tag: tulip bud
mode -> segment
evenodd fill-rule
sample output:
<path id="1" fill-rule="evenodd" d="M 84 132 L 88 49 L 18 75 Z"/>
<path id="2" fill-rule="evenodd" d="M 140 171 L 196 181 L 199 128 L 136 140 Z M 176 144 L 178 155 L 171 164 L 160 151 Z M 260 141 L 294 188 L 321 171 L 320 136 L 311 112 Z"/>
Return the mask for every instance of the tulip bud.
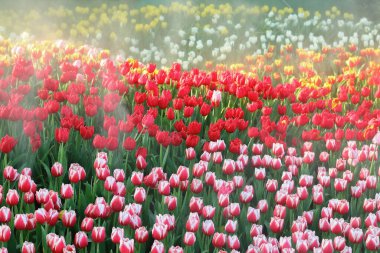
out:
<path id="1" fill-rule="evenodd" d="M 8 242 L 10 240 L 11 234 L 11 230 L 9 226 L 7 225 L 1 225 L 0 228 L 0 242 L 5 243 L 3 242 Z"/>
<path id="2" fill-rule="evenodd" d="M 136 203 L 143 203 L 145 201 L 146 197 L 146 192 L 144 188 L 142 187 L 137 187 L 135 188 L 134 199 Z"/>
<path id="3" fill-rule="evenodd" d="M 212 241 L 213 246 L 217 248 L 222 248 L 226 244 L 226 240 L 227 238 L 225 234 L 216 232 L 213 236 Z"/>
<path id="4" fill-rule="evenodd" d="M 66 227 L 73 227 L 75 225 L 76 221 L 76 215 L 75 211 L 71 210 L 72 211 L 64 211 L 62 217 L 62 224 Z"/>
<path id="5" fill-rule="evenodd" d="M 71 184 L 62 184 L 60 193 L 62 198 L 65 199 L 71 199 L 73 197 L 74 193 L 74 192 L 73 188 Z"/>
<path id="6" fill-rule="evenodd" d="M 148 240 L 149 236 L 149 233 L 145 227 L 140 227 L 135 230 L 135 240 L 140 243 L 144 243 Z"/>
<path id="7" fill-rule="evenodd" d="M 122 239 L 124 236 L 124 229 L 120 228 L 117 228 L 113 227 L 112 230 L 111 235 L 111 239 L 113 243 L 118 244 L 119 244 Z"/>
<path id="8" fill-rule="evenodd" d="M 25 241 L 23 244 L 21 251 L 21 253 L 34 253 L 36 252 L 35 245 L 31 242 Z"/>
<path id="9" fill-rule="evenodd" d="M 275 233 L 281 233 L 283 229 L 284 223 L 284 219 L 283 219 L 276 217 L 271 217 L 271 220 L 269 225 L 272 232 Z"/>
<path id="10" fill-rule="evenodd" d="M 57 162 L 55 162 L 51 168 L 51 173 L 53 177 L 60 177 L 63 173 L 63 167 L 61 163 Z"/>
<path id="11" fill-rule="evenodd" d="M 91 234 L 92 241 L 96 243 L 101 243 L 105 240 L 106 236 L 105 228 L 103 227 L 94 227 Z"/>
<path id="12" fill-rule="evenodd" d="M 122 238 L 120 241 L 119 249 L 121 253 L 133 253 L 134 251 L 134 239 Z"/>
<path id="13" fill-rule="evenodd" d="M 3 205 L 0 209 L 0 223 L 8 223 L 11 219 L 12 214 L 10 209 L 8 207 L 4 206 Z"/>
<path id="14" fill-rule="evenodd" d="M 86 233 L 81 231 L 80 231 L 76 233 L 74 239 L 74 243 L 77 248 L 82 249 L 87 247 L 88 243 L 88 238 Z"/>
<path id="15" fill-rule="evenodd" d="M 190 246 L 194 245 L 194 244 L 196 240 L 195 234 L 192 232 L 186 232 L 184 236 L 184 237 L 183 241 L 185 245 Z"/>
<path id="16" fill-rule="evenodd" d="M 18 204 L 19 202 L 19 195 L 17 191 L 18 190 L 10 189 L 9 189 L 7 194 L 6 197 L 6 203 L 10 206 L 14 206 Z"/>

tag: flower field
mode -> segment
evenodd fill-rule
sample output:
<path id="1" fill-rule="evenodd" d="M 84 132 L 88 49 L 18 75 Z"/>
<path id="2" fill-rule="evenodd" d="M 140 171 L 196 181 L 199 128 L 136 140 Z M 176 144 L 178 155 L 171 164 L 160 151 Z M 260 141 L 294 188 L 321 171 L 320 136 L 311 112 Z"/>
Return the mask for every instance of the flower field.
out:
<path id="1" fill-rule="evenodd" d="M 128 5 L 50 9 L 46 14 L 0 10 L 0 114 L 0 252 L 122 252 L 262 252 L 266 253 L 315 252 L 378 252 L 380 248 L 380 196 L 378 148 L 380 144 L 380 43 L 379 24 L 342 12 L 335 7 L 323 14 L 300 10 L 259 7 L 233 9 L 230 5 L 199 5 L 174 3 L 167 6 L 147 6 L 131 10 Z M 33 30 L 33 26 L 52 16 L 59 20 Z M 172 22 L 182 15 L 183 25 Z"/>

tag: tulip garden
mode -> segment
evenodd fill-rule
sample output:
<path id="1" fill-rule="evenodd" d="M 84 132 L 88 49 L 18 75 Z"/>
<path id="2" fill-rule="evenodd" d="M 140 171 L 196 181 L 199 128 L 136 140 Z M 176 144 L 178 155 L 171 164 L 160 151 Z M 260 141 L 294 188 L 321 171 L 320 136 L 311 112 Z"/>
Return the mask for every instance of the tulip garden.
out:
<path id="1" fill-rule="evenodd" d="M 378 155 L 380 140 L 380 24 L 342 11 L 335 7 L 323 12 L 264 6 L 240 6 L 181 3 L 149 5 L 133 8 L 124 3 L 119 5 L 82 6 L 51 8 L 46 13 L 1 9 L 0 17 L 0 252 L 54 252 L 154 252 L 195 252 L 334 253 L 378 252 L 380 248 L 380 167 Z M 42 22 L 54 18 L 55 22 Z"/>

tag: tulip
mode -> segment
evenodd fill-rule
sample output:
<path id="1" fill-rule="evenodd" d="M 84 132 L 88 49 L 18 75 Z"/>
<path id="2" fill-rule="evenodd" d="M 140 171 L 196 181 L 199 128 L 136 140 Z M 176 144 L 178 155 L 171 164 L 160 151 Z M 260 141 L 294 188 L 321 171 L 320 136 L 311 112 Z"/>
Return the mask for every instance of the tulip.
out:
<path id="1" fill-rule="evenodd" d="M 16 145 L 18 141 L 14 137 L 6 135 L 5 136 L 1 138 L 0 143 L 0 151 L 5 154 L 11 152 Z"/>
<path id="2" fill-rule="evenodd" d="M 169 211 L 172 211 L 176 209 L 177 205 L 177 197 L 173 196 L 165 196 L 164 201 L 164 202 L 167 206 Z"/>
<path id="3" fill-rule="evenodd" d="M 184 236 L 184 237 L 183 241 L 185 245 L 189 246 L 193 246 L 196 240 L 195 234 L 192 232 L 186 232 Z"/>
<path id="4" fill-rule="evenodd" d="M 47 217 L 46 221 L 49 226 L 55 226 L 56 222 L 57 223 L 59 216 L 59 214 L 57 210 L 51 209 L 47 212 Z"/>
<path id="5" fill-rule="evenodd" d="M 26 241 L 25 241 L 22 246 L 21 253 L 35 253 L 36 251 L 34 243 Z"/>
<path id="6" fill-rule="evenodd" d="M 135 230 L 135 237 L 134 237 L 136 241 L 140 243 L 144 243 L 148 240 L 149 236 L 149 234 L 146 228 L 144 227 L 140 227 Z"/>
<path id="7" fill-rule="evenodd" d="M 202 233 L 208 236 L 210 236 L 214 234 L 215 230 L 214 224 L 212 220 L 206 220 L 202 222 Z"/>
<path id="8" fill-rule="evenodd" d="M 11 182 L 12 182 L 16 181 L 19 177 L 19 175 L 16 169 L 15 169 L 11 166 L 6 166 L 3 170 L 3 177 L 7 180 Z"/>
<path id="9" fill-rule="evenodd" d="M 146 193 L 145 189 L 141 187 L 137 187 L 136 189 L 135 187 L 134 199 L 136 203 L 143 203 L 145 201 L 146 197 Z"/>
<path id="10" fill-rule="evenodd" d="M 11 219 L 12 214 L 10 209 L 8 207 L 4 206 L 3 205 L 0 209 L 0 223 L 8 223 Z"/>
<path id="11" fill-rule="evenodd" d="M 272 149 L 272 153 L 276 156 L 279 157 L 283 157 L 285 153 L 283 144 L 281 143 L 273 143 Z"/>
<path id="12" fill-rule="evenodd" d="M 63 173 L 63 167 L 61 163 L 57 162 L 55 162 L 51 168 L 51 173 L 53 177 L 60 177 Z"/>
<path id="13" fill-rule="evenodd" d="M 92 241 L 96 243 L 100 243 L 104 241 L 106 237 L 105 227 L 104 229 L 104 227 L 94 227 L 91 234 Z"/>
<path id="14" fill-rule="evenodd" d="M 48 213 L 44 208 L 40 208 L 36 210 L 34 214 L 35 218 L 37 222 L 38 223 L 42 224 L 46 222 L 47 220 Z"/>
<path id="15" fill-rule="evenodd" d="M 60 193 L 62 198 L 65 199 L 71 199 L 73 197 L 74 193 L 74 192 L 73 188 L 71 184 L 62 184 Z"/>
<path id="16" fill-rule="evenodd" d="M 76 252 L 75 247 L 74 245 L 66 245 L 64 249 L 63 248 L 63 253 L 74 253 Z"/>
<path id="17" fill-rule="evenodd" d="M 171 246 L 168 251 L 168 253 L 182 253 L 184 252 L 182 248 L 179 246 Z"/>
<path id="18" fill-rule="evenodd" d="M 0 242 L 4 242 L 2 243 L 9 241 L 11 236 L 11 230 L 9 226 L 7 225 L 1 225 L 0 228 Z"/>
<path id="19" fill-rule="evenodd" d="M 217 248 L 222 248 L 226 244 L 227 236 L 225 234 L 216 232 L 213 236 L 212 241 L 213 246 Z"/>
<path id="20" fill-rule="evenodd" d="M 258 180 L 264 180 L 266 176 L 266 172 L 265 168 L 255 168 L 255 178 Z"/>
<path id="21" fill-rule="evenodd" d="M 111 237 L 111 241 L 116 244 L 119 244 L 122 239 L 123 239 L 124 235 L 124 229 L 120 228 L 116 228 L 114 227 L 112 228 Z"/>
<path id="22" fill-rule="evenodd" d="M 62 216 L 62 224 L 66 227 L 73 227 L 75 225 L 76 221 L 77 220 L 75 211 L 71 210 L 72 211 L 64 211 L 63 215 Z"/>
<path id="23" fill-rule="evenodd" d="M 164 224 L 160 223 L 156 223 L 153 225 L 152 234 L 153 238 L 156 240 L 162 240 L 167 236 L 168 232 L 168 226 Z"/>
<path id="24" fill-rule="evenodd" d="M 297 252 L 302 253 L 306 253 L 308 250 L 309 246 L 307 241 L 305 240 L 299 239 L 298 241 L 297 239 L 296 246 Z"/>
<path id="25" fill-rule="evenodd" d="M 348 237 L 350 242 L 356 244 L 361 243 L 363 239 L 363 232 L 361 228 L 351 228 L 348 233 Z"/>
<path id="26" fill-rule="evenodd" d="M 333 243 L 334 249 L 337 251 L 342 251 L 346 246 L 346 242 L 344 237 L 338 236 L 334 238 Z"/>
<path id="27" fill-rule="evenodd" d="M 33 182 L 30 176 L 25 175 L 21 174 L 19 178 L 18 185 L 19 190 L 24 193 L 27 192 L 29 192 L 31 190 Z"/>
<path id="28" fill-rule="evenodd" d="M 284 219 L 282 219 L 278 217 L 271 217 L 271 220 L 269 225 L 272 232 L 275 233 L 281 233 L 283 229 L 284 223 Z"/>
<path id="29" fill-rule="evenodd" d="M 18 204 L 19 202 L 19 195 L 17 191 L 18 190 L 10 189 L 9 189 L 7 194 L 6 197 L 6 203 L 10 206 L 14 206 Z"/>
<path id="30" fill-rule="evenodd" d="M 80 231 L 76 233 L 74 237 L 74 243 L 76 247 L 82 249 L 87 247 L 88 243 L 88 238 L 86 233 L 81 231 Z"/>
<path id="31" fill-rule="evenodd" d="M 380 236 L 376 235 L 369 234 L 366 239 L 365 242 L 365 244 L 366 248 L 372 251 L 374 251 L 378 250 L 380 246 L 380 242 L 379 237 Z"/>
<path id="32" fill-rule="evenodd" d="M 240 248 L 240 242 L 237 236 L 235 235 L 228 235 L 227 238 L 227 247 L 230 249 L 234 249 L 236 250 Z"/>
<path id="33" fill-rule="evenodd" d="M 195 158 L 196 154 L 195 149 L 191 147 L 187 148 L 185 152 L 186 152 L 186 160 L 193 160 Z"/>
<path id="34" fill-rule="evenodd" d="M 133 253 L 134 251 L 134 239 L 122 238 L 120 241 L 119 249 L 121 253 Z"/>
<path id="35" fill-rule="evenodd" d="M 107 176 L 104 182 L 104 189 L 110 192 L 114 192 L 116 188 L 116 179 L 112 176 Z"/>
<path id="36" fill-rule="evenodd" d="M 231 234 L 236 232 L 237 226 L 237 221 L 235 220 L 236 221 L 232 220 L 227 220 L 227 223 L 225 225 L 225 230 L 226 232 Z"/>
<path id="37" fill-rule="evenodd" d="M 163 253 L 165 252 L 165 248 L 163 243 L 157 240 L 154 240 L 154 241 L 151 248 L 151 253 Z"/>

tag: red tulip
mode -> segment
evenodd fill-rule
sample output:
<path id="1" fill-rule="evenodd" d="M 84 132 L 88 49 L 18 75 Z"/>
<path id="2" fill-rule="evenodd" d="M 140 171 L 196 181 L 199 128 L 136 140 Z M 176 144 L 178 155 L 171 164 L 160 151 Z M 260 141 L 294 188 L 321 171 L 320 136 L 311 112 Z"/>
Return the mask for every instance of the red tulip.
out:
<path id="1" fill-rule="evenodd" d="M 136 203 L 143 203 L 145 201 L 146 197 L 146 192 L 144 188 L 142 187 L 137 187 L 135 188 L 134 199 Z"/>
<path id="2" fill-rule="evenodd" d="M 333 241 L 333 245 L 335 250 L 337 251 L 341 251 L 346 247 L 346 243 L 345 238 L 340 236 L 336 236 Z"/>
<path id="3" fill-rule="evenodd" d="M 291 209 L 296 209 L 298 207 L 300 200 L 299 196 L 296 194 L 291 194 L 286 196 L 286 206 Z"/>
<path id="4" fill-rule="evenodd" d="M 16 181 L 19 177 L 19 175 L 16 169 L 15 169 L 11 166 L 6 166 L 3 171 L 3 175 L 5 179 L 12 182 Z"/>
<path id="5" fill-rule="evenodd" d="M 4 206 L 3 205 L 0 209 L 0 223 L 8 223 L 11 219 L 12 214 L 10 209 L 8 207 Z"/>
<path id="6" fill-rule="evenodd" d="M 93 219 L 89 217 L 85 217 L 82 221 L 80 226 L 82 231 L 88 232 L 92 231 L 94 225 L 94 221 Z"/>
<path id="7" fill-rule="evenodd" d="M 266 190 L 269 192 L 273 192 L 277 191 L 278 185 L 278 183 L 276 179 L 268 179 L 268 181 L 266 183 Z"/>
<path id="8" fill-rule="evenodd" d="M 240 248 L 240 242 L 237 236 L 235 235 L 228 235 L 227 238 L 227 246 L 229 249 L 233 249 L 236 250 Z"/>
<path id="9" fill-rule="evenodd" d="M 171 246 L 168 251 L 168 253 L 182 253 L 184 252 L 182 247 L 178 246 Z"/>
<path id="10" fill-rule="evenodd" d="M 55 131 L 55 138 L 58 143 L 66 143 L 68 141 L 70 132 L 70 129 L 66 128 L 62 128 L 62 127 L 60 128 L 56 128 Z"/>
<path id="11" fill-rule="evenodd" d="M 183 241 L 185 245 L 190 246 L 194 245 L 194 244 L 196 240 L 195 234 L 192 232 L 186 232 L 184 236 L 184 237 Z"/>
<path id="12" fill-rule="evenodd" d="M 69 199 L 73 197 L 74 193 L 74 192 L 73 188 L 71 184 L 63 184 L 61 185 L 61 189 L 60 193 L 62 198 L 65 199 Z"/>
<path id="13" fill-rule="evenodd" d="M 282 143 L 273 143 L 272 149 L 272 153 L 276 156 L 281 158 L 282 157 L 284 156 L 285 152 L 284 147 Z"/>
<path id="14" fill-rule="evenodd" d="M 190 213 L 188 219 L 186 223 L 186 230 L 192 232 L 197 232 L 198 228 L 199 228 L 200 220 L 198 214 L 199 213 Z"/>
<path id="15" fill-rule="evenodd" d="M 160 182 L 159 180 L 158 186 L 158 190 L 159 194 L 167 196 L 168 195 L 170 195 L 170 185 L 168 181 L 161 180 Z"/>
<path id="16" fill-rule="evenodd" d="M 149 234 L 146 228 L 144 227 L 140 227 L 135 230 L 135 237 L 134 237 L 136 241 L 140 243 L 144 243 L 148 240 L 149 236 Z"/>
<path id="17" fill-rule="evenodd" d="M 44 208 L 40 208 L 38 209 L 34 212 L 34 216 L 36 220 L 37 223 L 43 224 L 47 221 L 48 213 Z"/>
<path id="18" fill-rule="evenodd" d="M 112 230 L 111 235 L 111 239 L 113 243 L 118 244 L 120 243 L 124 236 L 124 229 L 122 228 L 117 228 L 113 227 Z"/>
<path id="19" fill-rule="evenodd" d="M 6 201 L 7 205 L 12 206 L 14 206 L 18 204 L 19 202 L 19 195 L 17 191 L 18 190 L 10 189 L 9 189 L 7 194 L 6 197 Z"/>
<path id="20" fill-rule="evenodd" d="M 343 224 L 344 220 L 342 219 L 341 219 L 334 218 L 330 219 L 330 229 L 332 233 L 337 235 L 342 233 L 343 229 Z"/>
<path id="21" fill-rule="evenodd" d="M 165 247 L 163 243 L 157 240 L 154 240 L 154 241 L 151 248 L 151 253 L 164 253 L 165 251 Z"/>
<path id="22" fill-rule="evenodd" d="M 77 183 L 80 181 L 84 180 L 86 176 L 86 173 L 83 167 L 78 164 L 74 163 L 70 165 L 69 170 L 69 179 L 71 183 Z"/>
<path id="23" fill-rule="evenodd" d="M 92 241 L 96 243 L 100 243 L 104 241 L 106 237 L 105 227 L 104 229 L 104 227 L 94 227 L 91 234 Z"/>
<path id="24" fill-rule="evenodd" d="M 195 158 L 196 154 L 195 149 L 191 147 L 187 148 L 185 152 L 186 152 L 186 160 L 193 160 Z"/>
<path id="25" fill-rule="evenodd" d="M 35 245 L 31 242 L 25 241 L 22 246 L 21 253 L 34 253 L 36 252 Z"/>
<path id="26" fill-rule="evenodd" d="M 368 235 L 365 241 L 366 248 L 372 251 L 375 251 L 379 249 L 380 245 L 379 235 L 375 235 L 369 234 Z"/>
<path id="27" fill-rule="evenodd" d="M 189 206 L 190 212 L 195 212 L 200 213 L 203 207 L 203 199 L 196 197 L 191 197 L 190 201 L 189 202 Z"/>
<path id="28" fill-rule="evenodd" d="M 153 225 L 152 234 L 153 238 L 156 240 L 163 240 L 167 235 L 168 234 L 167 225 L 160 223 L 156 223 Z"/>
<path id="29" fill-rule="evenodd" d="M 122 238 L 120 241 L 119 249 L 121 253 L 133 253 L 134 251 L 134 239 Z"/>
<path id="30" fill-rule="evenodd" d="M 60 177 L 63 173 L 63 168 L 61 163 L 57 162 L 55 162 L 51 168 L 51 173 L 53 177 Z"/>
<path id="31" fill-rule="evenodd" d="M 225 234 L 216 232 L 213 236 L 212 241 L 213 246 L 217 248 L 222 248 L 226 244 L 227 236 Z"/>
<path id="32" fill-rule="evenodd" d="M 76 215 L 75 211 L 71 210 L 69 211 L 64 211 L 63 215 L 62 216 L 62 224 L 66 227 L 73 227 L 75 225 L 77 218 L 76 220 Z"/>
<path id="33" fill-rule="evenodd" d="M 275 233 L 281 233 L 283 229 L 284 223 L 284 219 L 282 219 L 278 217 L 271 217 L 271 220 L 269 225 L 272 232 Z"/>
<path id="34" fill-rule="evenodd" d="M 11 236 L 11 230 L 9 226 L 7 225 L 1 225 L 0 228 L 0 242 L 4 243 L 5 242 L 9 241 Z"/>
<path id="35" fill-rule="evenodd" d="M 236 232 L 237 226 L 237 221 L 235 220 L 227 220 L 226 224 L 225 225 L 225 230 L 226 232 L 231 234 Z"/>
<path id="36" fill-rule="evenodd" d="M 49 247 L 53 253 L 63 253 L 64 248 L 66 247 L 66 243 L 64 237 L 62 236 L 55 235 L 55 233 L 52 237 L 49 233 L 46 237 L 48 238 L 46 240 Z"/>
<path id="37" fill-rule="evenodd" d="M 57 223 L 59 216 L 59 214 L 57 210 L 51 209 L 47 212 L 47 217 L 46 221 L 49 226 L 55 226 L 56 222 Z"/>
<path id="38" fill-rule="evenodd" d="M 0 140 L 0 151 L 5 154 L 11 152 L 17 143 L 17 141 L 14 137 L 6 135 Z"/>
<path id="39" fill-rule="evenodd" d="M 351 228 L 348 233 L 348 237 L 350 242 L 353 243 L 357 244 L 362 242 L 363 238 L 363 232 L 361 228 Z"/>
<path id="40" fill-rule="evenodd" d="M 179 180 L 182 181 L 187 180 L 189 177 L 189 168 L 188 168 L 184 166 L 179 166 L 177 170 L 177 175 L 179 176 Z"/>
<path id="41" fill-rule="evenodd" d="M 309 245 L 307 240 L 304 240 L 301 239 L 297 240 L 296 244 L 296 248 L 298 253 L 306 253 L 308 251 Z"/>

